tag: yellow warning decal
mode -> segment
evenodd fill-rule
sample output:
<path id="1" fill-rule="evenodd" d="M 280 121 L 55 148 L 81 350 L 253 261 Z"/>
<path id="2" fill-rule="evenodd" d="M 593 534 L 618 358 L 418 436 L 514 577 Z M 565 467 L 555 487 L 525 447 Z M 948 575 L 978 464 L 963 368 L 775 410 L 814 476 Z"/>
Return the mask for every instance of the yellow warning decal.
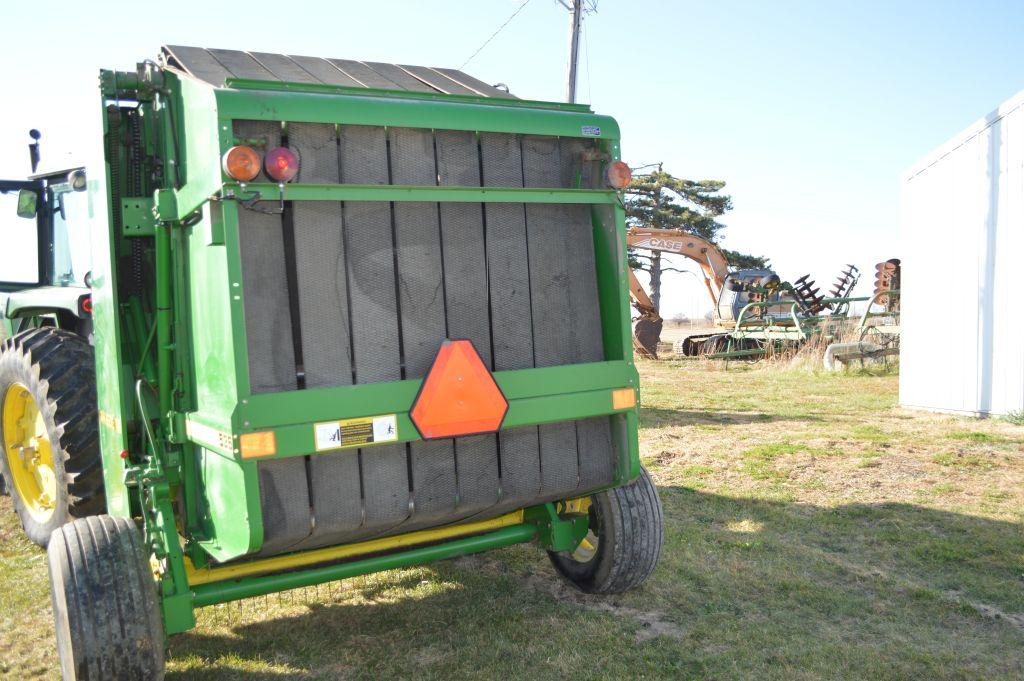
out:
<path id="1" fill-rule="evenodd" d="M 375 416 L 345 419 L 314 424 L 315 447 L 317 451 L 352 448 L 398 440 L 396 414 Z"/>

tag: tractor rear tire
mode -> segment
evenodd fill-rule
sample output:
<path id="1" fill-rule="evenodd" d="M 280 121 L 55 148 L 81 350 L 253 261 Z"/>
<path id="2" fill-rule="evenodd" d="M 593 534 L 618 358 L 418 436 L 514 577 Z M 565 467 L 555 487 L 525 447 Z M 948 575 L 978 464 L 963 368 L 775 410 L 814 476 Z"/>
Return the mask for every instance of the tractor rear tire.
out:
<path id="1" fill-rule="evenodd" d="M 165 663 L 165 635 L 156 584 L 140 532 L 129 519 L 100 515 L 75 520 L 54 531 L 47 547 L 56 638 L 63 679 L 67 681 L 163 679 Z"/>
<path id="2" fill-rule="evenodd" d="M 585 593 L 602 594 L 620 593 L 637 586 L 646 580 L 654 570 L 660 556 L 663 540 L 663 511 L 656 489 L 646 469 L 642 468 L 640 476 L 629 484 L 591 495 L 589 511 L 590 531 L 585 541 L 591 549 L 584 551 L 578 548 L 576 552 L 549 552 L 549 558 L 559 574 L 572 585 Z"/>
<path id="3" fill-rule="evenodd" d="M 72 519 L 102 513 L 106 507 L 99 445 L 95 372 L 92 349 L 82 337 L 50 326 L 25 331 L 3 341 L 0 352 L 0 443 L 5 451 L 0 452 L 0 471 L 26 534 L 35 543 L 45 547 L 53 531 Z"/>

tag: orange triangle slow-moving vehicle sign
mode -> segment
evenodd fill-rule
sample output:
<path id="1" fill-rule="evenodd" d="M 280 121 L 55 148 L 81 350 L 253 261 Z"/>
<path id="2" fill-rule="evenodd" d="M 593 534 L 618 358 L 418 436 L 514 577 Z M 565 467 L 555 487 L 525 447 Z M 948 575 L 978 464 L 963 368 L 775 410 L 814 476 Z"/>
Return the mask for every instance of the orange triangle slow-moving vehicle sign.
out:
<path id="1" fill-rule="evenodd" d="M 413 405 L 410 416 L 424 440 L 497 431 L 508 409 L 508 403 L 494 379 L 469 340 L 444 340 L 440 349 Z"/>

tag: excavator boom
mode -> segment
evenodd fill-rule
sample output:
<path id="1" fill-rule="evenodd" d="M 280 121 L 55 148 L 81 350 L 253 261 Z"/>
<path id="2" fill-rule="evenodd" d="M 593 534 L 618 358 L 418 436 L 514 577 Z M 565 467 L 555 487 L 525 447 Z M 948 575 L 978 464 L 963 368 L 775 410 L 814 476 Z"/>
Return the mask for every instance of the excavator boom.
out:
<path id="1" fill-rule="evenodd" d="M 716 306 L 729 271 L 729 263 L 722 251 L 713 243 L 701 237 L 680 230 L 628 228 L 627 233 L 627 247 L 682 255 L 694 261 L 700 266 L 713 307 Z M 639 316 L 634 325 L 634 349 L 642 356 L 655 358 L 663 320 L 635 274 L 630 271 L 630 293 Z"/>

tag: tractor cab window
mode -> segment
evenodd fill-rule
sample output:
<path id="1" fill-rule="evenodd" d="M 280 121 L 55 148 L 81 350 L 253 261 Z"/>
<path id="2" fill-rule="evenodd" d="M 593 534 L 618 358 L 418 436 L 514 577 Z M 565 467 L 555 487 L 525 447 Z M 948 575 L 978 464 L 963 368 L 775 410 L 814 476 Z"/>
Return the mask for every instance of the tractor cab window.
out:
<path id="1" fill-rule="evenodd" d="M 69 184 L 50 185 L 49 191 L 53 215 L 53 255 L 54 259 L 53 284 L 62 286 L 75 285 L 82 285 L 85 274 L 89 271 L 90 249 L 88 205 L 88 198 L 85 192 L 73 191 Z"/>
<path id="2" fill-rule="evenodd" d="M 10 191 L 5 193 L 0 193 L 0 282 L 15 284 L 34 284 L 39 282 L 38 229 L 36 218 L 24 218 L 18 216 L 18 191 Z"/>

